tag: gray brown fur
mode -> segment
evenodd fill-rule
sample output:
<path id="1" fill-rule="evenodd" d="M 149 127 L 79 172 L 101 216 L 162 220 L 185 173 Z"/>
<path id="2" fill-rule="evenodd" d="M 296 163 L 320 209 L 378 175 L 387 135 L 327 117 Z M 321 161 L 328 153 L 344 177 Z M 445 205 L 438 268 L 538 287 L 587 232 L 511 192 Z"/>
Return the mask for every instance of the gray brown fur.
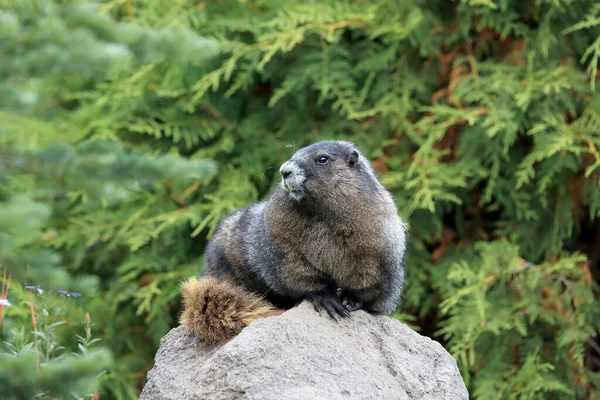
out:
<path id="1" fill-rule="evenodd" d="M 305 298 L 312 301 L 317 310 L 325 309 L 333 318 L 348 316 L 350 311 L 360 308 L 379 314 L 390 314 L 401 301 L 404 279 L 404 259 L 407 233 L 390 193 L 378 181 L 368 161 L 353 143 L 342 141 L 322 141 L 299 150 L 279 169 L 284 177 L 266 202 L 259 202 L 224 217 L 207 247 L 202 277 L 209 277 L 236 285 L 248 292 L 261 296 L 277 307 L 288 308 Z"/>

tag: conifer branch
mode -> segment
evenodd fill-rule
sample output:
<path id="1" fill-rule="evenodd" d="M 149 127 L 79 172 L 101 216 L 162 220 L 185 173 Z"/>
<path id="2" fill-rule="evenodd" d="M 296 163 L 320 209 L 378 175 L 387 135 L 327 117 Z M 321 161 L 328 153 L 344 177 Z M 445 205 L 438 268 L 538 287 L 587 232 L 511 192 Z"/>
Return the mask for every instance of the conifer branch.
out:
<path id="1" fill-rule="evenodd" d="M 472 43 L 470 40 L 466 45 L 466 52 L 474 79 L 475 88 L 479 89 L 480 87 L 480 80 L 476 61 L 474 57 L 473 56 L 472 47 Z"/>
<path id="2" fill-rule="evenodd" d="M 182 199 L 172 194 L 172 186 L 170 181 L 165 181 L 163 182 L 165 189 L 166 189 L 168 198 L 172 200 L 177 206 L 181 208 L 186 208 L 190 206 Z"/>
<path id="3" fill-rule="evenodd" d="M 209 115 L 218 121 L 221 127 L 225 129 L 227 129 L 230 127 L 230 123 L 222 117 L 218 111 L 214 109 L 202 104 L 199 104 L 195 107 L 199 110 Z"/>

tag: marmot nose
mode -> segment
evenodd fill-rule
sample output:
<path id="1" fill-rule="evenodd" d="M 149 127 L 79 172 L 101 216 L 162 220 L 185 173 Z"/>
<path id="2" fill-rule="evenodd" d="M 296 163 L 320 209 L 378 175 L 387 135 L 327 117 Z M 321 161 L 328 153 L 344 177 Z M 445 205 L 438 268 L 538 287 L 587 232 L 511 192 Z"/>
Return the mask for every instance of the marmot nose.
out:
<path id="1" fill-rule="evenodd" d="M 293 171 L 293 167 L 290 162 L 286 162 L 281 166 L 280 171 L 280 172 L 283 178 L 285 179 L 291 175 Z"/>

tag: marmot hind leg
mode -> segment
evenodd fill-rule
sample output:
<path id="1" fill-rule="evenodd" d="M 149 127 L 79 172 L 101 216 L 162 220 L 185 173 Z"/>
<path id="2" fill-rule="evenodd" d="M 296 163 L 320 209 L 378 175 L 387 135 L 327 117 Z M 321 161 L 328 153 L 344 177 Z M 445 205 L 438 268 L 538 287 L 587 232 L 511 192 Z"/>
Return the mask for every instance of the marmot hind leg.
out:
<path id="1" fill-rule="evenodd" d="M 199 279 L 194 277 L 182 282 L 183 311 L 179 321 L 183 326 L 205 341 L 214 343 L 228 339 L 238 334 L 248 325 L 258 319 L 279 315 L 284 311 L 273 306 L 261 297 L 247 292 L 242 289 L 227 282 L 217 280 L 211 277 L 204 277 Z"/>

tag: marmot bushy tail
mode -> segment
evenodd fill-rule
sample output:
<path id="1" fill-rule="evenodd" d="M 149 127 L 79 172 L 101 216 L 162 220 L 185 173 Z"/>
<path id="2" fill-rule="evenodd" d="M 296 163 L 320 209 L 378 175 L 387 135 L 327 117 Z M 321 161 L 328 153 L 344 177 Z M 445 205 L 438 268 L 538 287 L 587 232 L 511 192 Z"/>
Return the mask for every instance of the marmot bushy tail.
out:
<path id="1" fill-rule="evenodd" d="M 244 328 L 257 319 L 278 315 L 283 311 L 274 307 L 259 296 L 245 291 L 238 287 L 226 282 L 222 282 L 210 277 L 206 277 L 199 280 L 195 278 L 191 278 L 182 283 L 182 291 L 184 310 L 180 318 L 180 322 L 183 326 L 208 342 L 218 342 L 236 335 Z"/>
<path id="2" fill-rule="evenodd" d="M 223 340 L 235 335 L 254 320 L 278 314 L 303 300 L 311 301 L 317 311 L 325 310 L 331 317 L 337 319 L 350 316 L 351 311 L 361 309 L 378 314 L 389 314 L 400 304 L 404 282 L 404 265 L 407 231 L 391 195 L 378 180 L 368 161 L 354 144 L 346 141 L 322 141 L 299 150 L 280 167 L 281 184 L 276 186 L 268 199 L 230 213 L 219 222 L 214 236 L 207 244 L 201 278 L 186 281 L 183 286 L 184 309 L 180 322 L 204 340 L 213 342 Z"/>

